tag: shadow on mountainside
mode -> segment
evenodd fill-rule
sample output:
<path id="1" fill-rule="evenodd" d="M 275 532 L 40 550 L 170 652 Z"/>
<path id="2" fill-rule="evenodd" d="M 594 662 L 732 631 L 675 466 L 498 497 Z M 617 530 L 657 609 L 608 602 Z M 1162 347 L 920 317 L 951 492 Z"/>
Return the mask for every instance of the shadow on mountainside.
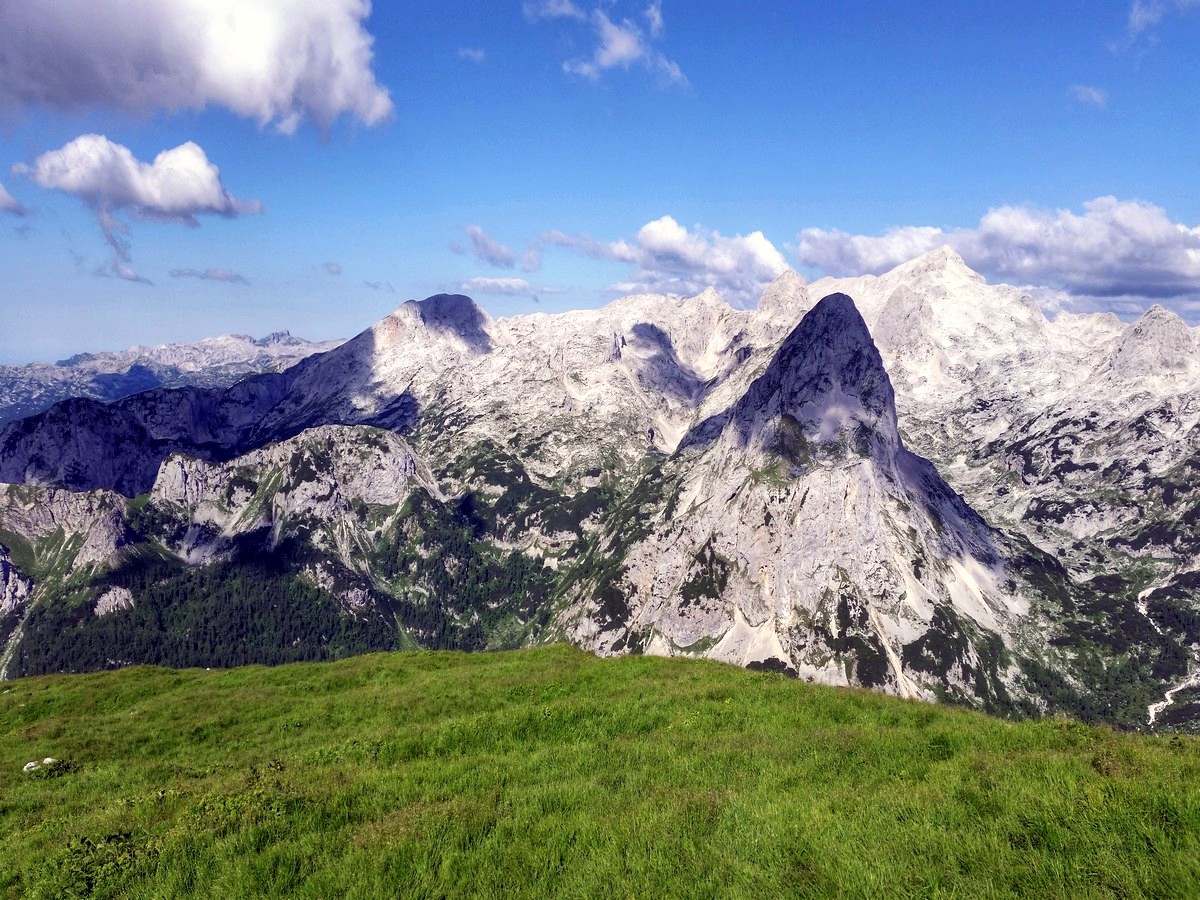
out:
<path id="1" fill-rule="evenodd" d="M 207 460 L 224 461 L 323 424 L 370 425 L 403 433 L 415 426 L 421 408 L 407 388 L 366 409 L 357 409 L 349 395 L 372 387 L 353 380 L 363 376 L 362 357 L 372 354 L 374 337 L 370 329 L 339 348 L 309 357 L 282 372 L 251 376 L 227 388 L 183 388 L 151 390 L 108 404 L 82 397 L 59 402 L 43 412 L 0 427 L 0 482 L 56 485 L 73 490 L 111 489 L 130 497 L 150 491 L 162 461 L 176 451 Z"/>

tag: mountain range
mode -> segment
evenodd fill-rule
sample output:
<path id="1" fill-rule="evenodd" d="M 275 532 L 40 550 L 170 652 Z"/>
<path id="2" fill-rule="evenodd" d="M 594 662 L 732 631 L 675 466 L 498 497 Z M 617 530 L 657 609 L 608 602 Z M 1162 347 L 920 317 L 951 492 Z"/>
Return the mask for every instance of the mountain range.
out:
<path id="1" fill-rule="evenodd" d="M 1200 517 L 1200 341 L 1177 315 L 1155 306 L 1129 325 L 1108 314 L 1044 316 L 1033 297 L 1013 286 L 988 284 L 946 247 L 879 275 L 807 283 L 788 271 L 767 288 L 755 310 L 732 309 L 712 289 L 692 298 L 632 295 L 598 310 L 492 319 L 468 297 L 447 294 L 407 303 L 354 338 L 283 368 L 236 380 L 151 389 L 109 402 L 78 395 L 0 427 L 0 672 L 9 676 L 150 662 L 202 666 L 312 659 L 397 647 L 499 648 L 566 640 L 601 654 L 693 655 L 1019 716 L 1061 712 L 1127 727 L 1196 727 L 1200 721 L 1200 615 L 1196 520 Z"/>
<path id="2" fill-rule="evenodd" d="M 310 342 L 282 330 L 258 339 L 236 333 L 193 343 L 176 343 L 154 347 L 134 346 L 123 351 L 79 354 L 58 362 L 0 366 L 0 424 L 37 413 L 62 400 L 80 396 L 108 402 L 157 387 L 199 386 L 226 386 L 252 374 L 281 370 L 309 355 L 335 348 L 341 341 Z"/>

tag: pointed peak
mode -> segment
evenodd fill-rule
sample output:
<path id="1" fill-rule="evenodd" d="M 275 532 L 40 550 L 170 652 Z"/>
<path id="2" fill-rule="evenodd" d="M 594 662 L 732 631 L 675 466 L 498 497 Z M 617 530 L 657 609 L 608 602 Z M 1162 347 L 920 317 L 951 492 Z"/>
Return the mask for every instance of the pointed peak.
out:
<path id="1" fill-rule="evenodd" d="M 1156 303 L 1151 306 L 1135 321 L 1135 325 L 1139 322 L 1168 322 L 1173 325 L 1177 322 L 1185 326 L 1186 328 L 1186 324 L 1180 316 L 1174 312 L 1159 304 Z"/>
<path id="2" fill-rule="evenodd" d="M 778 275 L 768 286 L 766 290 L 803 288 L 807 284 L 804 278 L 794 269 L 788 268 Z"/>
<path id="3" fill-rule="evenodd" d="M 799 315 L 809 307 L 809 296 L 806 282 L 794 269 L 786 269 L 767 286 L 760 297 L 757 307 L 758 311 L 769 315 L 779 312 L 793 312 Z"/>
<path id="4" fill-rule="evenodd" d="M 895 267 L 883 276 L 894 275 L 909 277 L 933 277 L 956 276 L 979 282 L 984 282 L 983 276 L 971 269 L 957 252 L 949 244 L 944 244 L 909 261 Z"/>
<path id="5" fill-rule="evenodd" d="M 840 331 L 850 331 L 854 340 L 872 344 L 871 335 L 862 316 L 852 298 L 847 294 L 839 292 L 827 295 L 817 302 L 788 337 L 787 341 L 801 333 Z"/>
<path id="6" fill-rule="evenodd" d="M 723 307 L 728 305 L 726 301 L 714 286 L 709 286 L 700 293 L 691 298 L 685 302 L 696 304 L 701 304 L 718 305 Z"/>
<path id="7" fill-rule="evenodd" d="M 848 444 L 861 455 L 893 454 L 899 445 L 893 390 L 881 358 L 863 318 L 849 295 L 835 292 L 819 301 L 783 341 L 771 362 L 733 409 L 732 425 L 742 446 L 757 446 L 771 453 L 798 441 L 805 445 Z"/>
<path id="8" fill-rule="evenodd" d="M 1126 327 L 1117 342 L 1109 361 L 1109 368 L 1120 377 L 1134 377 L 1165 374 L 1190 370 L 1198 361 L 1196 344 L 1190 328 L 1177 314 L 1156 303 L 1140 317 Z"/>

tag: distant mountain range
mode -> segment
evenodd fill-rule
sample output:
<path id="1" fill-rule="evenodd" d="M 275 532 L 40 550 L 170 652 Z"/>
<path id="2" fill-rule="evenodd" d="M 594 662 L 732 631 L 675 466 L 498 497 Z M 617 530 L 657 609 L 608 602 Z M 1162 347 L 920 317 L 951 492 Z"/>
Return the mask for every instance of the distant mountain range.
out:
<path id="1" fill-rule="evenodd" d="M 152 389 L 107 404 L 79 396 L 0 428 L 0 609 L 4 674 L 94 669 L 141 661 L 193 666 L 324 658 L 387 647 L 501 648 L 563 640 L 603 653 L 694 655 L 1020 716 L 1060 711 L 1129 728 L 1200 725 L 1200 345 L 1195 331 L 1159 306 L 1127 326 L 1108 314 L 1044 316 L 1034 299 L 1010 285 L 990 286 L 945 247 L 880 275 L 806 283 L 790 271 L 767 288 L 756 310 L 733 310 L 712 290 L 687 299 L 637 294 L 596 310 L 492 319 L 469 298 L 450 294 L 409 302 L 353 339 L 281 369 L 234 382 Z"/>
<path id="2" fill-rule="evenodd" d="M 43 363 L 0 366 L 0 424 L 37 413 L 66 398 L 85 397 L 107 402 L 157 387 L 201 386 L 226 386 L 250 374 L 281 370 L 312 354 L 335 348 L 341 341 L 309 342 L 281 330 L 258 340 L 246 335 L 227 335 L 191 343 L 176 343 L 153 347 L 135 346 L 123 351 L 79 354 L 53 364 Z"/>

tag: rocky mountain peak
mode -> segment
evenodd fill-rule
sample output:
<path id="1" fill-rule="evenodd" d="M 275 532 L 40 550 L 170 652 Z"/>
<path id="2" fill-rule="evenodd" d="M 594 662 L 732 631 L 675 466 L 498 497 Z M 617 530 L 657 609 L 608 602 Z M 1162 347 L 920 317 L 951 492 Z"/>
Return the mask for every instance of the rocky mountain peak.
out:
<path id="1" fill-rule="evenodd" d="M 426 343 L 419 335 L 445 339 L 464 345 L 470 351 L 476 353 L 489 353 L 493 346 L 491 317 L 469 297 L 459 294 L 437 294 L 422 300 L 408 300 L 394 312 L 358 337 L 370 342 L 375 352 L 391 349 L 404 350 L 410 348 L 413 340 Z"/>
<path id="2" fill-rule="evenodd" d="M 459 294 L 438 294 L 419 301 L 409 301 L 405 306 L 412 305 L 416 310 L 422 323 L 431 331 L 455 335 L 472 349 L 481 352 L 488 352 L 492 346 L 490 332 L 491 318 L 471 297 Z"/>
<path id="3" fill-rule="evenodd" d="M 773 318 L 785 316 L 795 317 L 800 315 L 810 307 L 810 301 L 805 279 L 794 270 L 788 269 L 775 278 L 767 287 L 761 296 L 757 307 L 760 314 Z"/>
<path id="4" fill-rule="evenodd" d="M 743 444 L 792 455 L 790 448 L 838 444 L 869 456 L 880 450 L 895 449 L 899 444 L 893 389 L 866 324 L 849 295 L 839 293 L 826 296 L 815 305 L 784 340 L 771 362 L 735 407 L 732 422 Z"/>
<path id="5" fill-rule="evenodd" d="M 1187 371 L 1195 365 L 1197 356 L 1196 342 L 1186 323 L 1176 314 L 1155 303 L 1138 319 L 1127 327 L 1116 343 L 1107 365 L 1113 374 L 1123 378 L 1173 374 Z"/>
<path id="6" fill-rule="evenodd" d="M 257 347 L 288 346 L 293 346 L 302 345 L 308 342 L 301 338 L 296 337 L 291 334 L 289 330 L 274 331 L 262 338 L 250 341 Z"/>
<path id="7" fill-rule="evenodd" d="M 947 278 L 965 280 L 982 283 L 986 279 L 967 265 L 961 256 L 950 245 L 943 245 L 894 268 L 886 275 L 899 276 L 918 279 L 935 279 L 942 280 Z"/>
<path id="8" fill-rule="evenodd" d="M 712 307 L 716 307 L 719 309 L 728 308 L 728 304 L 715 287 L 709 286 L 703 290 L 700 294 L 695 295 L 690 301 L 693 305 L 702 305 Z"/>

